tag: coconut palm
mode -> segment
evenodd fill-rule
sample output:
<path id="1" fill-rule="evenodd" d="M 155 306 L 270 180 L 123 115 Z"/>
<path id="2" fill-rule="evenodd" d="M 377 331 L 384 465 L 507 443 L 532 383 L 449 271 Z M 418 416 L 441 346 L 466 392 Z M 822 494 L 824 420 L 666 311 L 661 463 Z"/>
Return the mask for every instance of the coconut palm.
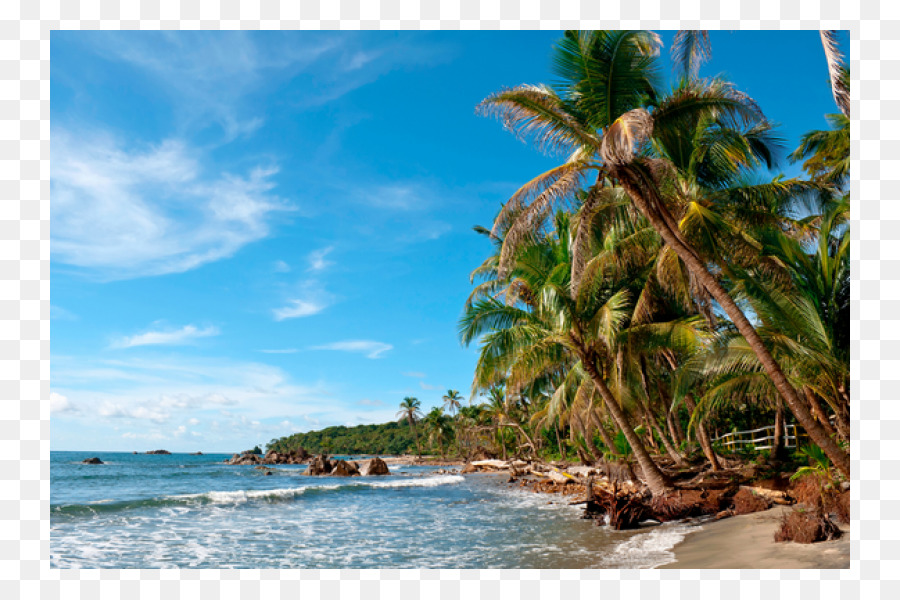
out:
<path id="1" fill-rule="evenodd" d="M 463 316 L 460 327 L 462 341 L 466 345 L 479 338 L 482 342 L 475 378 L 475 389 L 488 387 L 500 377 L 508 377 L 507 386 L 518 387 L 560 367 L 568 361 L 577 361 L 593 383 L 607 410 L 632 447 L 648 486 L 655 495 L 665 493 L 671 488 L 668 479 L 652 459 L 606 380 L 613 369 L 612 364 L 616 349 L 616 339 L 630 314 L 629 288 L 641 277 L 640 269 L 619 269 L 614 265 L 590 260 L 586 265 L 576 294 L 571 283 L 570 229 L 568 214 L 557 214 L 555 232 L 546 236 L 538 243 L 523 247 L 516 257 L 512 278 L 527 288 L 529 297 L 536 299 L 533 310 L 507 305 L 491 298 L 480 299 Z"/>
<path id="2" fill-rule="evenodd" d="M 464 399 L 457 390 L 453 390 L 451 389 L 443 396 L 444 406 L 453 416 L 460 408 L 461 404 Z"/>
<path id="3" fill-rule="evenodd" d="M 612 181 L 621 186 L 690 275 L 698 292 L 716 302 L 750 345 L 788 407 L 815 441 L 844 473 L 849 475 L 849 454 L 831 440 L 824 429 L 819 426 L 754 327 L 719 279 L 726 265 L 720 253 L 706 254 L 686 236 L 676 215 L 686 207 L 702 217 L 694 222 L 715 223 L 731 234 L 728 239 L 740 239 L 740 233 L 723 220 L 716 220 L 701 203 L 691 200 L 696 189 L 709 189 L 713 182 L 704 180 L 704 170 L 695 168 L 694 177 L 676 177 L 684 172 L 683 166 L 702 162 L 725 172 L 731 156 L 721 150 L 743 147 L 742 158 L 765 160 L 767 124 L 755 104 L 723 82 L 684 82 L 672 95 L 661 99 L 655 80 L 659 39 L 650 32 L 598 32 L 567 32 L 554 53 L 556 71 L 562 82 L 555 91 L 539 86 L 524 86 L 489 97 L 482 106 L 503 118 L 509 128 L 545 148 L 569 151 L 567 162 L 526 184 L 509 201 L 493 227 L 506 231 L 498 267 L 501 274 L 510 268 L 517 245 L 534 236 L 553 207 L 567 202 L 591 206 L 602 181 Z M 720 153 L 685 154 L 703 145 L 682 143 L 699 130 L 717 134 L 708 146 Z M 578 194 L 593 172 L 598 179 L 585 196 Z M 576 245 L 573 269 L 584 263 Z M 751 240 L 736 247 L 742 250 L 753 245 Z M 733 172 L 752 165 L 738 163 Z M 712 123 L 714 127 L 699 127 L 697 123 Z M 685 189 L 684 183 L 696 184 Z"/>
<path id="4" fill-rule="evenodd" d="M 440 407 L 434 407 L 428 413 L 422 421 L 429 435 L 431 443 L 438 445 L 442 460 L 445 455 L 445 446 L 452 437 L 453 431 L 450 419 L 445 415 Z"/>
<path id="5" fill-rule="evenodd" d="M 422 415 L 420 410 L 421 406 L 421 402 L 415 397 L 405 397 L 400 404 L 400 409 L 397 413 L 398 420 L 407 422 L 413 434 L 417 451 L 417 455 L 421 457 L 421 454 L 416 427 L 417 422 L 421 419 Z"/>

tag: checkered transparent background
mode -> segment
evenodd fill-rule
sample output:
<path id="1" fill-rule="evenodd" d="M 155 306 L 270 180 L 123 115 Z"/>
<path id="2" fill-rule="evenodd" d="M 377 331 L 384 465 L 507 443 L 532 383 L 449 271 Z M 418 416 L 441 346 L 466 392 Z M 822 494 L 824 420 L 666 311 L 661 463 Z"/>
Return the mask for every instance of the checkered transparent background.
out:
<path id="1" fill-rule="evenodd" d="M 138 1 L 3 0 L 0 9 L 0 309 L 0 598 L 267 598 L 291 595 L 356 598 L 575 597 L 633 598 L 718 597 L 900 598 L 900 332 L 900 216 L 900 110 L 900 4 L 889 2 L 742 2 L 639 0 L 422 1 L 328 0 L 280 2 Z M 49 568 L 49 317 L 50 31 L 57 29 L 161 29 L 546 29 L 587 28 L 712 29 L 847 29 L 851 31 L 853 216 L 852 263 L 853 484 L 851 569 L 839 571 L 763 570 L 650 571 L 508 570 L 325 570 L 321 571 L 111 570 L 55 570 Z"/>

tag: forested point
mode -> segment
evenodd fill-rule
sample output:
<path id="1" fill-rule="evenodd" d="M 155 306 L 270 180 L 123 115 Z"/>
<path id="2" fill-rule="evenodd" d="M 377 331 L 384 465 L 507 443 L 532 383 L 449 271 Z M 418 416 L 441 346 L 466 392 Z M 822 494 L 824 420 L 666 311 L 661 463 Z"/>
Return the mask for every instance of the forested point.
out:
<path id="1" fill-rule="evenodd" d="M 389 422 L 382 424 L 359 425 L 354 427 L 338 426 L 329 427 L 322 430 L 303 433 L 297 433 L 270 441 L 266 447 L 267 452 L 273 450 L 279 453 L 289 453 L 302 447 L 312 454 L 322 453 L 337 454 L 369 454 L 390 455 L 407 453 L 414 449 L 414 439 L 409 427 L 406 423 Z"/>

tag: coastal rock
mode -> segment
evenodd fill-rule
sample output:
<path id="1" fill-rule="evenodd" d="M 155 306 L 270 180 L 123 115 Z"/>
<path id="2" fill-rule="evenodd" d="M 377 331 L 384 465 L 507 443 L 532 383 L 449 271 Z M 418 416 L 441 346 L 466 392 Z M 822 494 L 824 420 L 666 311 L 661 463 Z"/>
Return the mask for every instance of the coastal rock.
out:
<path id="1" fill-rule="evenodd" d="M 460 471 L 461 474 L 465 474 L 477 472 L 478 468 L 473 465 L 471 462 L 465 464 L 463 468 Z"/>
<path id="2" fill-rule="evenodd" d="M 335 463 L 330 475 L 335 476 L 359 476 L 361 471 L 353 464 L 343 460 L 340 460 Z"/>
<path id="3" fill-rule="evenodd" d="M 328 459 L 327 455 L 321 454 L 313 459 L 306 473 L 313 476 L 331 474 L 333 467 L 332 463 Z"/>
<path id="4" fill-rule="evenodd" d="M 168 455 L 172 453 L 166 450 L 161 449 L 159 450 L 148 451 L 144 454 L 155 455 Z"/>
<path id="5" fill-rule="evenodd" d="M 97 457 L 93 457 L 91 458 L 83 459 L 82 464 L 105 464 L 102 460 Z"/>
<path id="6" fill-rule="evenodd" d="M 366 476 L 375 475 L 390 475 L 389 469 L 386 463 L 379 457 L 375 457 L 364 463 L 360 470 L 362 475 Z"/>
<path id="7" fill-rule="evenodd" d="M 273 450 L 269 451 L 261 461 L 265 464 L 304 464 L 309 458 L 309 453 L 303 448 L 295 449 L 288 453 L 279 453 Z"/>
<path id="8" fill-rule="evenodd" d="M 252 453 L 246 452 L 239 455 L 237 454 L 233 455 L 231 459 L 225 461 L 226 464 L 237 465 L 258 465 L 261 461 L 260 457 Z"/>
<path id="9" fill-rule="evenodd" d="M 190 454 L 190 455 L 197 456 L 202 456 L 203 454 L 204 453 L 197 451 L 199 452 L 191 453 Z"/>

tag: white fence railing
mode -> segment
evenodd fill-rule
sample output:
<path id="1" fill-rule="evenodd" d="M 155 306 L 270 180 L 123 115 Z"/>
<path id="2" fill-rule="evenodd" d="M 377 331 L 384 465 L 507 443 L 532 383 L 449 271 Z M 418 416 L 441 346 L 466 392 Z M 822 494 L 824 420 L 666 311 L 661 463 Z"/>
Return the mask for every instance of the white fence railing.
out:
<path id="1" fill-rule="evenodd" d="M 713 441 L 721 444 L 726 447 L 733 448 L 737 446 L 742 446 L 753 445 L 754 450 L 760 450 L 771 449 L 775 436 L 775 424 L 757 429 L 751 430 L 734 432 L 728 433 L 717 438 Z M 784 446 L 788 448 L 798 448 L 800 438 L 806 438 L 805 432 L 799 431 L 796 424 L 785 425 L 783 433 Z M 759 444 L 764 442 L 768 442 L 764 445 Z M 765 435 L 756 436 L 761 433 Z"/>

